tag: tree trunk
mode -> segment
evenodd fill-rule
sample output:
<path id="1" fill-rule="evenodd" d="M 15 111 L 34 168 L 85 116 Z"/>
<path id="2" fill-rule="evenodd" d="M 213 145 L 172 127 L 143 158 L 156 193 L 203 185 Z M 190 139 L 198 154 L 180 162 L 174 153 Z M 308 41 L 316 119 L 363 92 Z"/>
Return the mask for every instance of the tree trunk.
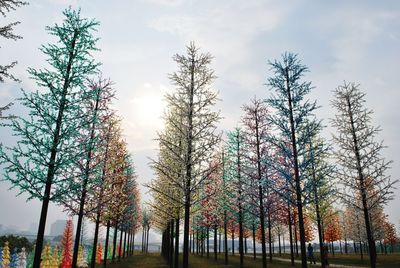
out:
<path id="1" fill-rule="evenodd" d="M 198 256 L 200 251 L 199 250 L 199 230 L 196 230 L 196 253 Z"/>
<path id="2" fill-rule="evenodd" d="M 134 254 L 135 246 L 134 242 L 135 244 L 135 235 L 136 227 L 135 227 L 132 233 L 132 246 L 131 253 L 133 257 Z"/>
<path id="3" fill-rule="evenodd" d="M 227 227 L 227 213 L 225 209 L 224 212 L 224 256 L 225 254 L 224 259 L 225 265 L 229 264 L 228 263 L 228 244 Z"/>
<path id="4" fill-rule="evenodd" d="M 235 253 L 234 250 L 234 231 L 231 232 L 232 236 L 231 235 L 232 238 L 232 242 L 231 240 L 232 244 L 232 255 L 233 257 Z"/>
<path id="5" fill-rule="evenodd" d="M 194 255 L 195 251 L 195 233 L 193 230 L 192 235 L 192 252 Z"/>
<path id="6" fill-rule="evenodd" d="M 289 83 L 289 72 L 287 66 L 285 69 L 286 80 L 286 84 L 288 96 L 289 116 L 291 132 L 291 138 L 293 155 L 295 184 L 298 214 L 299 224 L 300 240 L 301 254 L 302 268 L 307 268 L 307 261 L 305 241 L 305 231 L 303 217 L 303 207 L 301 185 L 299 171 L 298 162 L 297 142 L 296 137 L 294 121 L 293 115 L 292 100 L 291 91 Z"/>
<path id="7" fill-rule="evenodd" d="M 295 243 L 296 257 L 299 257 L 298 243 L 297 234 L 297 224 L 294 224 L 294 235 Z"/>
<path id="8" fill-rule="evenodd" d="M 107 223 L 106 238 L 104 252 L 103 267 L 105 268 L 107 264 L 108 252 L 109 237 L 110 229 L 110 220 L 108 220 Z M 95 263 L 95 260 L 94 262 L 92 258 L 92 262 Z"/>
<path id="9" fill-rule="evenodd" d="M 179 215 L 176 219 L 175 228 L 175 259 L 174 268 L 179 268 L 179 232 L 180 222 Z"/>
<path id="10" fill-rule="evenodd" d="M 120 232 L 119 246 L 118 257 L 118 261 L 122 260 L 121 259 L 122 247 L 123 233 L 122 226 Z"/>
<path id="11" fill-rule="evenodd" d="M 269 259 L 271 263 L 272 261 L 272 237 L 271 226 L 271 222 L 270 211 L 268 211 L 268 233 L 269 237 L 268 239 L 269 241 Z M 268 207 L 268 210 L 270 209 L 269 205 Z"/>
<path id="12" fill-rule="evenodd" d="M 145 241 L 144 243 L 145 239 L 144 237 L 145 235 L 145 228 L 143 225 L 142 230 L 142 241 L 141 245 L 142 249 L 142 253 L 144 253 L 144 247 Z"/>
<path id="13" fill-rule="evenodd" d="M 363 260 L 363 250 L 362 246 L 363 248 L 362 243 L 361 241 L 359 242 L 360 248 L 359 247 L 360 251 L 361 260 Z"/>
<path id="14" fill-rule="evenodd" d="M 218 235 L 219 235 L 218 251 L 219 255 L 221 252 L 221 237 L 222 235 L 220 231 Z"/>
<path id="15" fill-rule="evenodd" d="M 239 132 L 237 132 L 237 169 L 238 175 L 239 189 L 238 194 L 239 194 L 238 198 L 239 198 L 238 202 L 239 216 L 239 247 L 240 263 L 240 267 L 243 267 L 244 260 L 243 243 L 243 220 L 242 199 L 242 188 L 241 173 L 240 144 L 240 139 Z"/>
<path id="16" fill-rule="evenodd" d="M 278 236 L 278 252 L 280 257 L 282 252 L 281 249 L 281 238 L 280 237 L 281 235 L 279 231 Z"/>
<path id="17" fill-rule="evenodd" d="M 218 256 L 217 252 L 218 248 L 217 250 L 217 226 L 216 224 L 214 227 L 214 260 L 217 261 L 217 254 Z"/>
<path id="18" fill-rule="evenodd" d="M 174 219 L 170 220 L 170 247 L 169 260 L 170 268 L 173 268 L 174 266 L 173 258 L 174 256 L 174 224 Z"/>
<path id="19" fill-rule="evenodd" d="M 206 232 L 207 246 L 207 258 L 209 258 L 209 228 L 207 225 Z"/>
<path id="20" fill-rule="evenodd" d="M 116 222 L 115 225 L 114 233 L 113 242 L 113 246 L 112 259 L 112 263 L 115 263 L 116 245 L 117 247 L 117 232 L 118 222 Z"/>
<path id="21" fill-rule="evenodd" d="M 148 225 L 147 228 L 146 243 L 146 253 L 148 253 L 149 238 L 149 235 L 150 225 Z"/>
<path id="22" fill-rule="evenodd" d="M 256 250 L 255 235 L 255 225 L 253 222 L 253 236 L 252 234 L 253 238 L 253 259 L 256 259 Z"/>
<path id="23" fill-rule="evenodd" d="M 323 250 L 323 235 L 321 222 L 319 197 L 317 189 L 316 181 L 315 166 L 313 150 L 311 150 L 311 156 L 312 160 L 311 163 L 312 171 L 313 183 L 314 203 L 316 208 L 317 226 L 319 242 L 319 246 L 321 262 L 321 268 L 325 268 L 325 262 L 321 261 L 324 259 Z M 310 140 L 310 148 L 313 148 L 312 144 Z"/>
<path id="24" fill-rule="evenodd" d="M 291 262 L 291 266 L 294 266 L 294 257 L 293 244 L 292 227 L 292 220 L 291 218 L 290 205 L 288 201 L 288 214 L 289 230 L 289 236 L 290 248 Z"/>
<path id="25" fill-rule="evenodd" d="M 94 238 L 92 252 L 90 267 L 93 268 L 95 267 L 96 259 L 96 254 L 98 241 L 98 237 L 100 222 L 100 214 L 98 209 L 96 216 L 95 227 L 95 229 Z"/>
<path id="26" fill-rule="evenodd" d="M 261 160 L 260 143 L 259 130 L 259 126 L 258 117 L 256 113 L 255 117 L 256 121 L 256 128 L 255 126 L 256 133 L 257 155 L 257 164 L 258 186 L 258 191 L 260 218 L 261 239 L 262 251 L 262 268 L 266 268 L 267 266 L 266 255 L 266 247 L 265 245 L 266 241 L 265 237 L 264 208 L 263 200 L 264 196 L 262 184 Z"/>
<path id="27" fill-rule="evenodd" d="M 286 252 L 285 247 L 285 243 L 284 234 L 282 234 L 282 238 L 283 248 L 283 252 L 285 255 Z"/>
<path id="28" fill-rule="evenodd" d="M 186 172 L 185 201 L 184 208 L 185 206 L 184 225 L 184 230 L 183 253 L 183 268 L 189 268 L 189 254 L 188 249 L 189 231 L 190 225 L 189 219 L 190 215 L 191 191 L 192 167 L 192 160 L 193 124 L 194 86 L 195 59 L 192 57 L 191 64 L 191 69 L 190 73 L 191 77 L 190 88 L 189 103 L 189 114 L 187 120 L 188 129 L 187 134 L 187 142 L 186 165 Z"/>
<path id="29" fill-rule="evenodd" d="M 124 235 L 124 239 L 122 253 L 123 258 L 127 257 L 126 256 L 126 247 L 127 243 L 126 245 L 127 239 L 126 241 L 127 237 L 127 232 L 125 231 Z"/>

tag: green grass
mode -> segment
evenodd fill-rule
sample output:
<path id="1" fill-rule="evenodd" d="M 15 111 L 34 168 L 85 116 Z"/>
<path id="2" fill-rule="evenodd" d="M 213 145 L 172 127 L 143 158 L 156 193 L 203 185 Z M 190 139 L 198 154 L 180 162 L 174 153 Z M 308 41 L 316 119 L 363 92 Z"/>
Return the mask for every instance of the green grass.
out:
<path id="1" fill-rule="evenodd" d="M 130 268 L 137 267 L 154 268 L 158 267 L 163 268 L 167 268 L 168 266 L 158 252 L 153 254 L 139 254 L 114 264 L 108 264 L 107 267 L 114 268 Z M 206 256 L 194 255 L 191 254 L 189 258 L 189 266 L 192 268 L 222 268 L 224 267 L 228 268 L 239 267 L 239 257 L 237 254 L 234 256 L 229 255 L 229 264 L 225 266 L 224 262 L 223 255 L 218 255 L 218 260 L 214 262 L 214 255 L 210 254 L 209 260 Z M 335 254 L 335 257 L 330 256 L 329 263 L 332 264 L 339 264 L 352 266 L 369 267 L 369 260 L 365 255 L 363 260 L 361 260 L 359 255 L 351 254 Z M 378 267 L 383 268 L 389 268 L 400 267 L 400 254 L 390 254 L 386 255 L 378 255 Z M 244 268 L 257 268 L 262 267 L 260 257 L 255 260 L 251 257 L 246 256 L 244 260 Z M 275 259 L 272 263 L 268 263 L 268 268 L 286 268 L 291 267 L 290 262 L 280 261 Z M 279 258 L 291 258 L 288 254 L 283 255 Z M 294 267 L 300 267 L 300 263 L 296 263 Z M 182 255 L 180 255 L 180 262 L 182 262 Z M 311 267 L 319 267 L 314 265 Z M 96 267 L 102 267 L 101 265 Z"/>
<path id="2" fill-rule="evenodd" d="M 107 264 L 107 267 L 114 268 L 125 268 L 136 267 L 155 268 L 153 267 L 167 268 L 168 266 L 159 253 L 155 254 L 146 254 L 136 255 L 132 257 L 126 259 L 122 259 L 120 262 Z M 96 265 L 97 268 L 104 267 L 101 265 Z"/>

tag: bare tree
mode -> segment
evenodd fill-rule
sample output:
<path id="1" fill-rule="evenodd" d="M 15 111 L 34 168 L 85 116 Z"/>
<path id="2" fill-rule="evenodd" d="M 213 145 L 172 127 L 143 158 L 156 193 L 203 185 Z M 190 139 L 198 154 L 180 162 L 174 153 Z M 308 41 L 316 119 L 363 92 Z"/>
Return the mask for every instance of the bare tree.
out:
<path id="1" fill-rule="evenodd" d="M 382 157 L 381 152 L 385 147 L 382 142 L 377 142 L 376 138 L 381 128 L 372 126 L 371 119 L 372 111 L 364 107 L 365 101 L 365 93 L 361 92 L 357 84 L 345 82 L 343 86 L 338 86 L 334 92 L 336 97 L 332 102 L 332 106 L 337 109 L 337 113 L 331 121 L 333 126 L 337 128 L 337 134 L 333 138 L 338 148 L 335 154 L 336 159 L 341 168 L 338 170 L 336 175 L 340 180 L 343 185 L 343 191 L 341 191 L 341 196 L 344 201 L 354 207 L 363 211 L 370 256 L 370 263 L 371 267 L 376 267 L 376 253 L 375 242 L 372 231 L 371 212 L 376 207 L 385 204 L 393 198 L 393 187 L 397 180 L 392 181 L 390 176 L 385 173 L 390 166 L 391 161 L 387 161 Z"/>

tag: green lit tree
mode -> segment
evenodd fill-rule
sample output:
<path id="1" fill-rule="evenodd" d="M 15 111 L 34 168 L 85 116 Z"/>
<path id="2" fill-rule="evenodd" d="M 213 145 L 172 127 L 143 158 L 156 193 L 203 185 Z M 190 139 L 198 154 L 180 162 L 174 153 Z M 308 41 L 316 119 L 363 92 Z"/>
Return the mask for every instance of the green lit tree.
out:
<path id="1" fill-rule="evenodd" d="M 71 174 L 67 172 L 76 161 L 79 154 L 77 140 L 79 127 L 81 123 L 81 113 L 82 97 L 79 93 L 84 88 L 87 77 L 97 72 L 98 65 L 90 54 L 97 49 L 95 45 L 97 40 L 92 34 L 99 22 L 82 18 L 80 12 L 68 9 L 63 12 L 64 18 L 63 24 L 46 28 L 48 32 L 58 38 L 58 43 L 41 46 L 41 50 L 46 56 L 51 68 L 37 70 L 32 68 L 27 69 L 29 73 L 42 90 L 29 93 L 23 91 L 23 95 L 20 99 L 21 104 L 29 110 L 29 117 L 14 117 L 9 124 L 13 132 L 19 139 L 16 145 L 0 151 L 0 161 L 4 166 L 4 179 L 12 183 L 12 188 L 18 188 L 22 192 L 28 193 L 29 199 L 36 198 L 42 200 L 42 206 L 37 237 L 33 268 L 40 268 L 40 258 L 43 246 L 43 239 L 49 202 L 61 200 L 66 192 L 71 190 Z"/>

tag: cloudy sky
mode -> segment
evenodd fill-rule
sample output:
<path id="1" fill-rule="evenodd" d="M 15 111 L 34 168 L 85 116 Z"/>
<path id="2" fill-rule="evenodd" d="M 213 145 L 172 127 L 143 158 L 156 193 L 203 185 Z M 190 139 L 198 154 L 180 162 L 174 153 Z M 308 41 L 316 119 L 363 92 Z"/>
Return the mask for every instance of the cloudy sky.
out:
<path id="1" fill-rule="evenodd" d="M 328 126 L 324 132 L 325 137 L 330 138 L 329 118 L 334 112 L 329 103 L 332 98 L 332 90 L 345 80 L 360 83 L 362 90 L 367 93 L 367 106 L 375 111 L 373 122 L 383 128 L 380 137 L 388 147 L 383 154 L 394 162 L 390 171 L 393 178 L 400 178 L 399 155 L 400 143 L 397 137 L 400 132 L 398 103 L 400 98 L 399 82 L 400 40 L 400 3 L 396 1 L 321 1 L 213 0 L 121 0 L 117 1 L 97 0 L 32 0 L 30 4 L 11 13 L 5 18 L 0 18 L 0 25 L 19 19 L 22 23 L 15 30 L 24 38 L 16 42 L 0 39 L 1 65 L 17 59 L 19 63 L 13 73 L 23 81 L 19 84 L 8 82 L 0 85 L 0 106 L 19 96 L 19 87 L 34 91 L 37 86 L 29 79 L 26 71 L 28 67 L 41 68 L 45 66 L 45 57 L 37 49 L 43 44 L 55 41 L 45 32 L 45 26 L 62 20 L 62 10 L 69 6 L 81 8 L 83 16 L 97 19 L 101 23 L 97 34 L 100 39 L 97 46 L 102 50 L 95 56 L 104 64 L 101 68 L 104 76 L 108 76 L 114 81 L 118 99 L 114 103 L 123 119 L 124 134 L 135 161 L 140 183 L 145 183 L 153 177 L 147 165 L 149 157 L 155 156 L 156 143 L 154 139 L 157 131 L 162 128 L 161 116 L 165 106 L 163 95 L 172 89 L 166 76 L 177 68 L 171 57 L 176 53 L 184 53 L 186 45 L 193 40 L 205 51 L 209 52 L 215 57 L 212 66 L 218 77 L 214 84 L 222 101 L 217 105 L 223 117 L 220 126 L 222 130 L 229 130 L 237 125 L 241 115 L 241 106 L 255 96 L 265 99 L 269 93 L 265 84 L 270 72 L 267 62 L 279 57 L 285 51 L 298 52 L 300 59 L 311 69 L 305 78 L 312 81 L 315 88 L 310 97 L 316 99 L 321 106 L 317 114 Z M 0 224 L 26 229 L 39 219 L 40 203 L 36 201 L 25 202 L 26 195 L 15 197 L 16 190 L 7 191 L 10 186 L 7 182 L 0 182 Z M 393 223 L 400 225 L 400 210 L 394 208 L 400 203 L 400 191 L 396 190 L 396 198 L 385 209 Z M 50 206 L 48 223 L 66 217 L 58 207 Z M 6 144 L 13 141 L 8 130 L 0 129 L 1 141 Z M 17 114 L 21 108 L 17 103 L 12 109 Z M 142 187 L 143 198 L 147 199 L 146 189 Z"/>

